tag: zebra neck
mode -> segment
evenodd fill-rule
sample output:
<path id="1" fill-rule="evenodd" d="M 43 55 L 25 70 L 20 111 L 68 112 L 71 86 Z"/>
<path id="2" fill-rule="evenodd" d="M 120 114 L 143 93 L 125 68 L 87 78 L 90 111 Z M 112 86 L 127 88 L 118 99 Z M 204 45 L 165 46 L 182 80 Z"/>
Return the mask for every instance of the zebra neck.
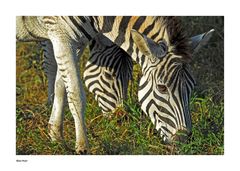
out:
<path id="1" fill-rule="evenodd" d="M 143 54 L 141 53 L 133 41 L 131 37 L 131 30 L 133 29 L 147 36 L 157 42 L 163 37 L 163 33 L 165 29 L 165 27 L 162 21 L 163 21 L 162 17 L 141 16 L 115 16 L 117 17 L 111 16 L 109 16 L 105 17 L 101 16 L 99 17 L 95 17 L 94 19 L 96 23 L 98 31 L 102 33 L 103 34 L 129 54 L 132 58 L 135 61 L 141 65 L 143 63 L 142 59 L 144 58 Z"/>

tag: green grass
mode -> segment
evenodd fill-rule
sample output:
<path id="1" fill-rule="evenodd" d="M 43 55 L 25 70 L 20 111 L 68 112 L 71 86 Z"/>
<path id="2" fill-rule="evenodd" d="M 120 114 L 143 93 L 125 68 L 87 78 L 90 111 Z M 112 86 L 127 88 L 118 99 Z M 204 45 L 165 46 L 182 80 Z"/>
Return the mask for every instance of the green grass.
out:
<path id="1" fill-rule="evenodd" d="M 187 144 L 164 145 L 161 141 L 159 134 L 155 129 L 149 118 L 141 112 L 137 99 L 137 81 L 140 76 L 139 68 L 136 64 L 134 67 L 134 80 L 129 84 L 131 94 L 129 99 L 125 103 L 125 108 L 120 108 L 107 117 L 102 114 L 92 94 L 87 93 L 86 123 L 87 127 L 87 133 L 89 141 L 91 154 L 141 154 L 152 155 L 159 154 L 163 155 L 176 154 L 224 154 L 224 109 L 223 86 L 223 42 L 216 34 L 209 46 L 205 47 L 202 51 L 197 54 L 192 64 L 194 72 L 197 82 L 197 86 L 191 98 L 191 108 L 193 127 L 193 135 Z M 74 153 L 75 132 L 73 119 L 67 107 L 65 110 L 64 131 L 65 143 L 61 143 L 51 142 L 48 133 L 47 127 L 52 107 L 47 105 L 47 80 L 41 68 L 42 62 L 42 53 L 39 49 L 37 44 L 33 43 L 17 43 L 17 53 L 16 64 L 17 68 L 16 75 L 16 99 L 17 103 L 16 110 L 16 154 L 26 155 L 31 154 L 43 154 L 47 155 L 62 154 L 69 155 Z M 84 59 L 80 65 L 83 67 L 88 55 L 88 50 L 86 50 L 83 59 Z M 194 19 L 195 23 L 206 21 L 202 17 Z M 198 32 L 201 34 L 202 26 Z M 183 20 L 189 21 L 187 17 Z M 209 19 L 210 24 L 211 23 L 213 19 Z"/>

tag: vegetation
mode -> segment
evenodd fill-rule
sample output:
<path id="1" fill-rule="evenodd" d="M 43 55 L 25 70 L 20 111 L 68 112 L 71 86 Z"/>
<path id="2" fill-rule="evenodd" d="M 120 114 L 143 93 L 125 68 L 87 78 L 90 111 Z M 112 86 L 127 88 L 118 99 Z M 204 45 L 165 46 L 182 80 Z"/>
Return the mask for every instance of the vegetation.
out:
<path id="1" fill-rule="evenodd" d="M 86 121 L 91 154 L 160 154 L 164 155 L 171 154 L 224 154 L 224 88 L 224 77 L 223 42 L 223 17 L 183 17 L 184 24 L 188 30 L 189 37 L 196 34 L 202 33 L 214 28 L 216 31 L 209 44 L 196 54 L 191 64 L 193 72 L 197 81 L 197 85 L 192 95 L 191 104 L 191 108 L 193 127 L 193 135 L 187 144 L 166 145 L 162 143 L 159 134 L 155 129 L 149 118 L 142 114 L 137 99 L 137 81 L 141 74 L 137 65 L 134 66 L 134 80 L 130 83 L 129 98 L 125 103 L 125 108 L 120 108 L 114 113 L 107 117 L 102 114 L 95 101 L 92 94 L 87 93 Z M 42 69 L 42 63 L 43 55 L 37 43 L 17 43 L 16 62 L 16 144 L 16 154 L 74 154 L 74 149 L 75 135 L 73 119 L 67 107 L 65 110 L 64 131 L 64 136 L 66 140 L 66 144 L 51 142 L 48 133 L 47 126 L 52 107 L 47 105 L 47 80 Z M 88 49 L 86 49 L 80 65 L 84 66 L 88 57 Z"/>

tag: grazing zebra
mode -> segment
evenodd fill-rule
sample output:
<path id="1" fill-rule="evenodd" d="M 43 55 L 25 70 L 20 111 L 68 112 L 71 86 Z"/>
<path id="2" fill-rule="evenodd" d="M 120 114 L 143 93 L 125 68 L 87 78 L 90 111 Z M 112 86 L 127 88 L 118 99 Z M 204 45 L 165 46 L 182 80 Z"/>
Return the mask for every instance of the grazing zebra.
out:
<path id="1" fill-rule="evenodd" d="M 191 91 L 194 86 L 194 81 L 192 76 L 188 70 L 188 64 L 195 47 L 198 47 L 211 37 L 212 31 L 193 38 L 189 41 L 185 35 L 179 19 L 175 17 L 139 17 L 133 16 L 101 17 L 64 17 L 60 16 L 54 17 L 40 16 L 42 17 L 17 17 L 17 39 L 21 41 L 37 41 L 50 40 L 52 44 L 55 57 L 58 67 L 55 84 L 58 79 L 62 79 L 61 88 L 62 92 L 66 91 L 69 107 L 74 118 L 76 133 L 76 153 L 86 152 L 88 145 L 84 120 L 85 98 L 84 92 L 80 78 L 76 60 L 77 58 L 77 51 L 88 42 L 101 33 L 126 52 L 135 61 L 142 67 L 142 75 L 140 82 L 138 96 L 141 108 L 150 118 L 160 132 L 161 136 L 165 142 L 170 142 L 177 140 L 184 142 L 187 136 L 178 133 L 190 134 L 191 130 L 191 118 L 189 110 L 189 102 Z M 58 118 L 63 109 L 56 105 L 53 109 L 51 117 Z M 53 123 L 52 129 L 56 128 L 58 132 L 59 125 Z M 55 93 L 54 101 L 58 98 Z"/>
<path id="2" fill-rule="evenodd" d="M 126 100 L 127 96 L 128 81 L 132 78 L 132 68 L 133 66 L 131 57 L 124 51 L 105 37 L 101 35 L 99 35 L 91 42 L 90 47 L 90 56 L 85 68 L 83 76 L 87 87 L 90 92 L 94 93 L 96 99 L 98 103 L 101 108 L 103 113 L 107 113 L 112 112 L 119 106 L 123 106 L 123 100 Z"/>

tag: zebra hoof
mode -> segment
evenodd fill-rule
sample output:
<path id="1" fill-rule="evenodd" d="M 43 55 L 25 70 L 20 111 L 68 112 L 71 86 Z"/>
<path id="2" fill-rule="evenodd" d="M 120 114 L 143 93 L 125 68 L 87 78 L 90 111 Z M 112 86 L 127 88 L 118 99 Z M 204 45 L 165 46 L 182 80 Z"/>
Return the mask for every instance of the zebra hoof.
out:
<path id="1" fill-rule="evenodd" d="M 62 130 L 60 126 L 57 126 L 52 124 L 48 124 L 48 134 L 53 142 L 59 142 L 63 140 Z"/>
<path id="2" fill-rule="evenodd" d="M 85 146 L 81 145 L 77 145 L 75 149 L 76 149 L 76 154 L 83 155 L 91 154 L 89 152 L 89 148 Z"/>

